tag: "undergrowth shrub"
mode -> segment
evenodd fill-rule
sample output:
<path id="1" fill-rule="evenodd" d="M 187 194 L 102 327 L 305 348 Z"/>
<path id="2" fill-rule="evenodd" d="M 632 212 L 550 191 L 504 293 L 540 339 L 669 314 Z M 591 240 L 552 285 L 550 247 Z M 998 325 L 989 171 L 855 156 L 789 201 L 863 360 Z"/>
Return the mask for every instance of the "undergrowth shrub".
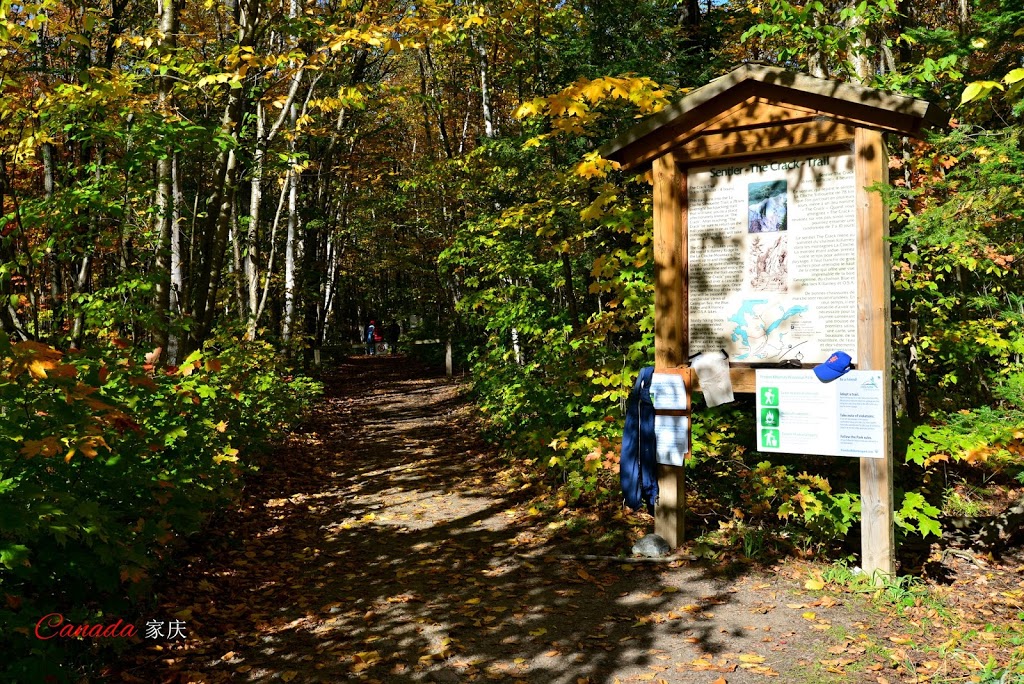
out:
<path id="1" fill-rule="evenodd" d="M 152 595 L 153 583 L 179 540 L 198 531 L 211 513 L 226 506 L 238 493 L 242 474 L 255 466 L 259 448 L 295 418 L 318 387 L 308 379 L 290 376 L 270 345 L 217 338 L 176 367 L 160 367 L 153 353 L 142 359 L 120 339 L 85 351 L 65 354 L 35 342 L 13 343 L 0 332 L 0 553 L 0 649 L 7 657 L 0 667 L 6 681 L 42 681 L 46 678 L 65 679 L 95 640 L 37 639 L 33 631 L 39 618 L 56 611 L 75 624 L 111 622 L 120 616 L 130 623 L 134 612 Z"/>

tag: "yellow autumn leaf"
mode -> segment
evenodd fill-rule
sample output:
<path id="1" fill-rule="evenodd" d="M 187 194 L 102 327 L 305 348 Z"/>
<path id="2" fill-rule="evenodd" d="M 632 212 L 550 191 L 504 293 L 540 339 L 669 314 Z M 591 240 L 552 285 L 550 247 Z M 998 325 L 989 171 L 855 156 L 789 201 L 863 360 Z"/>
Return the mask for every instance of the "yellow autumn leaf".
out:
<path id="1" fill-rule="evenodd" d="M 581 90 L 581 95 L 588 100 L 592 102 L 596 102 L 604 96 L 608 89 L 607 83 L 605 79 L 596 79 L 583 86 Z"/>
<path id="2" fill-rule="evenodd" d="M 80 440 L 77 445 L 78 450 L 84 455 L 89 458 L 95 458 L 98 454 L 97 446 L 103 446 L 109 450 L 109 447 L 103 438 L 99 436 L 89 436 Z"/>
<path id="3" fill-rule="evenodd" d="M 281 673 L 281 680 L 287 682 L 294 680 L 299 674 L 295 671 L 286 671 Z"/>
<path id="4" fill-rule="evenodd" d="M 815 612 L 811 611 L 807 611 L 802 614 L 802 618 L 809 620 L 813 620 L 817 617 L 816 616 Z"/>
<path id="5" fill-rule="evenodd" d="M 515 117 L 518 119 L 522 119 L 531 116 L 542 114 L 545 107 L 545 100 L 542 98 L 535 98 L 527 102 L 523 102 L 515 112 Z"/>
<path id="6" fill-rule="evenodd" d="M 29 374 L 36 379 L 44 379 L 47 377 L 46 370 L 46 366 L 41 360 L 36 359 L 29 362 L 27 367 Z"/>
<path id="7" fill-rule="evenodd" d="M 596 201 L 579 213 L 582 220 L 594 220 L 599 218 L 604 215 L 603 203 Z"/>
<path id="8" fill-rule="evenodd" d="M 225 462 L 236 462 L 239 460 L 237 455 L 239 450 L 230 448 L 225 450 L 222 454 L 218 454 L 213 457 L 213 462 L 217 464 Z"/>
<path id="9" fill-rule="evenodd" d="M 752 654 L 742 654 L 738 657 L 740 661 L 746 663 L 752 663 L 757 664 L 765 662 L 766 658 L 763 656 Z"/>
<path id="10" fill-rule="evenodd" d="M 589 110 L 585 104 L 581 102 L 571 102 L 566 108 L 566 114 L 569 116 L 584 117 Z"/>
<path id="11" fill-rule="evenodd" d="M 811 579 L 805 582 L 804 588 L 809 590 L 816 591 L 822 590 L 824 588 L 825 584 L 823 580 L 815 578 L 816 579 Z"/>
<path id="12" fill-rule="evenodd" d="M 378 651 L 367 651 L 363 652 L 359 652 L 353 655 L 354 662 L 368 664 L 380 660 L 380 655 Z"/>

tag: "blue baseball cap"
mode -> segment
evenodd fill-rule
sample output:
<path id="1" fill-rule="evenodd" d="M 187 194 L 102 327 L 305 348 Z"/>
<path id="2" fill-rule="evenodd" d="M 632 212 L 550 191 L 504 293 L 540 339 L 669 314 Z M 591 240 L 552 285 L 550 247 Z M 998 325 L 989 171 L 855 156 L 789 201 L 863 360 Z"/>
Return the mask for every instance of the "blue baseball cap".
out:
<path id="1" fill-rule="evenodd" d="M 852 368 L 852 359 L 848 354 L 842 351 L 836 351 L 823 363 L 814 368 L 814 372 L 818 379 L 823 382 L 830 382 L 842 376 Z"/>

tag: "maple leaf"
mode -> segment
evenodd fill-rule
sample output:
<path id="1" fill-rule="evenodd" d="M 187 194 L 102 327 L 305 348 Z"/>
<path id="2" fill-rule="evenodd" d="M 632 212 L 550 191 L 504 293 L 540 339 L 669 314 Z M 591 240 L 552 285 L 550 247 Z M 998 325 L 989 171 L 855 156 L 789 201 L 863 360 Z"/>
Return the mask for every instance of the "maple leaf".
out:
<path id="1" fill-rule="evenodd" d="M 98 454 L 97 447 L 101 446 L 109 450 L 109 447 L 102 436 L 89 436 L 81 439 L 77 442 L 77 449 L 84 455 L 89 458 L 95 458 Z"/>
<path id="2" fill-rule="evenodd" d="M 53 436 L 49 436 L 38 440 L 25 440 L 25 441 L 19 452 L 27 458 L 31 458 L 38 455 L 49 457 L 56 455 L 60 449 L 60 445 L 57 438 Z"/>
<path id="3" fill-rule="evenodd" d="M 121 569 L 120 574 L 120 578 L 122 582 L 128 582 L 137 583 L 142 581 L 147 575 L 143 569 L 137 566 L 126 566 Z"/>

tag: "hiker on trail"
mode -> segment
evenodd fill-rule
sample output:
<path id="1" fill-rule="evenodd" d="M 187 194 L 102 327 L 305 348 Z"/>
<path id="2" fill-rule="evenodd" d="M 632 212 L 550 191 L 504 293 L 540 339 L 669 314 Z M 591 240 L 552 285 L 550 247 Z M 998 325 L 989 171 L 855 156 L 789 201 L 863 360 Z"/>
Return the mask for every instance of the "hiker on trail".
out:
<path id="1" fill-rule="evenodd" d="M 377 337 L 375 320 L 371 320 L 365 331 L 364 339 L 366 344 L 366 351 L 367 355 L 374 355 L 375 351 L 376 337 Z"/>
<path id="2" fill-rule="evenodd" d="M 397 322 L 392 322 L 387 329 L 387 341 L 392 355 L 396 354 L 398 342 L 401 332 L 401 328 Z"/>

